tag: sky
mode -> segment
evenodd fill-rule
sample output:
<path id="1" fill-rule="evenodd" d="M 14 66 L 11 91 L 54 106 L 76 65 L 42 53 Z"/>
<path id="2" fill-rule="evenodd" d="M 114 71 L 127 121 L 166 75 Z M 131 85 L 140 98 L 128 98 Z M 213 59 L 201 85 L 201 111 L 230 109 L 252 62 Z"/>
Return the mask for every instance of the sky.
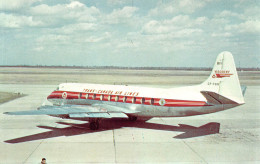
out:
<path id="1" fill-rule="evenodd" d="M 224 51 L 229 51 L 233 54 L 237 67 L 260 67 L 260 0 L 157 0 L 66 0 L 0 0 L 0 65 L 27 65 L 90 66 L 113 66 L 136 67 L 212 67 L 218 54 Z"/>

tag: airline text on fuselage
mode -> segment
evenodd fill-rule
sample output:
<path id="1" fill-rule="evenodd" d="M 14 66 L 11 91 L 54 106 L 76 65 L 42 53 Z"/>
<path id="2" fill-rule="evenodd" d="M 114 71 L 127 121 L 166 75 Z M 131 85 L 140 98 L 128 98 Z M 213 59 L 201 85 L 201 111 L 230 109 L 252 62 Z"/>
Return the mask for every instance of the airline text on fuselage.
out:
<path id="1" fill-rule="evenodd" d="M 89 89 L 83 89 L 83 92 L 91 93 L 106 94 L 122 95 L 127 96 L 138 96 L 139 94 L 139 92 L 127 92 L 121 91 L 105 90 Z"/>

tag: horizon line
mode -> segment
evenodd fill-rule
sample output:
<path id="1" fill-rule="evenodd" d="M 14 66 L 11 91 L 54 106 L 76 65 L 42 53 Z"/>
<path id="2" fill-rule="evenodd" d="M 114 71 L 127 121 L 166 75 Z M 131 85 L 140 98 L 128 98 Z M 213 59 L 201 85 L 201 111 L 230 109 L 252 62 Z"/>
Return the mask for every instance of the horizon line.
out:
<path id="1" fill-rule="evenodd" d="M 54 65 L 50 66 L 46 65 L 42 66 L 44 65 L 0 65 L 0 67 L 9 67 L 32 68 L 63 68 L 82 69 L 128 69 L 153 70 L 196 70 L 211 71 L 212 67 L 159 67 L 153 66 L 155 67 L 147 66 L 137 66 L 133 67 L 119 66 L 68 66 Z M 243 70 L 244 71 L 260 71 L 260 68 L 258 67 L 237 67 L 238 72 L 239 71 Z"/>

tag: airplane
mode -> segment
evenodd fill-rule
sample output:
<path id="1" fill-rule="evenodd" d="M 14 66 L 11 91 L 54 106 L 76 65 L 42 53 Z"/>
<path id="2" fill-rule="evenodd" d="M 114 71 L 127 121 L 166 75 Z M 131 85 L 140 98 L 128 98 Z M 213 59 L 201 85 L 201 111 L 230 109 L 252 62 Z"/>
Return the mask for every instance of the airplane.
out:
<path id="1" fill-rule="evenodd" d="M 37 110 L 10 112 L 6 112 L 3 114 L 14 115 L 50 115 L 64 118 L 79 119 L 85 119 L 89 121 L 89 126 L 91 130 L 95 130 L 99 129 L 100 120 L 106 118 L 127 118 L 132 121 L 136 121 L 139 118 L 166 117 L 181 117 L 206 114 L 217 112 L 236 107 L 245 103 L 244 98 L 246 87 L 242 90 L 240 85 L 233 57 L 230 52 L 224 51 L 218 55 L 215 64 L 209 77 L 202 83 L 197 85 L 173 88 L 158 88 L 116 85 L 87 84 L 81 83 L 65 83 L 59 84 L 58 88 L 51 93 L 46 99 L 53 104 L 39 107 Z"/>

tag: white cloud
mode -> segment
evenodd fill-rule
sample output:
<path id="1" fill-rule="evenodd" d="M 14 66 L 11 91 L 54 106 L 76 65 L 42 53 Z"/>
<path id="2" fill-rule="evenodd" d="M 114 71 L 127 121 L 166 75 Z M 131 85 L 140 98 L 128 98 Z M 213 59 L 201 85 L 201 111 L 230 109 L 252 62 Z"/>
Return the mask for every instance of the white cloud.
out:
<path id="1" fill-rule="evenodd" d="M 223 32 L 217 33 L 215 32 L 210 35 L 213 37 L 229 37 L 233 35 L 229 32 L 227 32 L 221 33 Z"/>
<path id="2" fill-rule="evenodd" d="M 59 43 L 64 42 L 70 40 L 69 36 L 57 34 L 47 34 L 49 35 L 44 35 L 40 36 L 37 40 L 38 43 L 43 43 L 50 42 L 50 43 L 54 42 L 58 42 Z"/>
<path id="3" fill-rule="evenodd" d="M 85 5 L 77 1 L 72 1 L 70 4 L 66 5 L 68 8 L 75 9 L 73 8 L 77 9 L 80 8 L 84 8 L 85 6 Z"/>
<path id="4" fill-rule="evenodd" d="M 209 0 L 183 0 L 179 1 L 171 1 L 167 3 L 165 3 L 159 2 L 156 7 L 150 10 L 149 13 L 150 16 L 154 16 L 172 14 L 181 13 L 190 14 L 194 12 L 199 9 L 200 9 L 206 5 Z"/>
<path id="5" fill-rule="evenodd" d="M 86 42 L 93 43 L 101 42 L 101 41 L 111 38 L 111 34 L 108 32 L 106 32 L 100 36 L 95 36 L 95 35 L 87 37 L 84 41 Z"/>
<path id="6" fill-rule="evenodd" d="M 55 47 L 56 45 L 60 45 L 68 47 L 74 47 L 75 45 L 79 45 L 87 43 L 96 43 L 104 41 L 111 38 L 111 33 L 107 32 L 103 32 L 99 34 L 85 33 L 77 31 L 74 31 L 76 32 L 72 35 L 70 35 L 62 33 L 53 33 L 55 32 L 48 34 L 39 36 L 36 40 L 36 48 L 33 50 L 40 51 L 47 48 L 45 47 Z"/>
<path id="7" fill-rule="evenodd" d="M 260 20 L 249 20 L 245 22 L 238 25 L 238 30 L 239 28 L 241 32 L 246 32 L 251 33 L 260 34 Z"/>
<path id="8" fill-rule="evenodd" d="M 240 14 L 226 10 L 225 10 L 220 13 L 216 15 L 216 17 L 225 18 L 230 17 L 234 17 L 242 19 L 244 19 L 244 18 L 243 14 Z"/>
<path id="9" fill-rule="evenodd" d="M 40 52 L 44 50 L 45 49 L 41 46 L 38 46 L 34 48 L 34 51 Z"/>
<path id="10" fill-rule="evenodd" d="M 107 4 L 111 6 L 122 5 L 127 1 L 119 0 L 107 0 Z"/>
<path id="11" fill-rule="evenodd" d="M 96 24 L 92 23 L 79 23 L 75 24 L 72 24 L 66 25 L 62 27 L 57 29 L 56 31 L 60 33 L 70 34 L 82 32 L 87 31 L 92 31 L 96 29 Z"/>
<path id="12" fill-rule="evenodd" d="M 51 25 L 59 24 L 61 23 L 66 24 L 67 21 L 78 22 L 82 22 L 80 23 L 87 22 L 93 22 L 97 20 L 97 16 L 98 18 L 100 14 L 100 10 L 93 6 L 92 7 L 88 7 L 84 4 L 77 1 L 73 1 L 68 4 L 59 4 L 52 6 L 51 6 L 44 4 L 39 5 L 31 8 L 30 13 L 31 14 L 45 22 L 46 26 Z"/>
<path id="13" fill-rule="evenodd" d="M 19 9 L 28 7 L 34 3 L 38 1 L 41 1 L 39 0 L 1 0 L 0 3 L 0 10 L 17 10 Z"/>
<path id="14" fill-rule="evenodd" d="M 243 33 L 254 33 L 258 35 L 260 32 L 260 21 L 258 20 L 248 20 L 244 22 L 243 23 L 231 25 L 227 25 L 225 28 L 225 30 L 230 31 L 237 31 Z"/>
<path id="15" fill-rule="evenodd" d="M 75 15 L 75 10 L 77 13 L 86 14 L 99 14 L 99 10 L 95 7 L 88 7 L 84 4 L 77 1 L 73 1 L 68 4 L 59 4 L 52 6 L 48 6 L 50 5 L 43 4 L 36 6 L 35 6 L 31 8 L 31 12 L 32 14 L 41 15 L 48 15 L 61 14 L 65 14 L 65 16 L 67 16 L 74 13 Z"/>
<path id="16" fill-rule="evenodd" d="M 27 25 L 28 27 L 41 26 L 43 23 L 40 21 L 35 21 L 32 16 L 22 16 L 11 14 L 0 13 L 0 25 L 1 27 L 14 28 L 26 27 Z"/>
<path id="17" fill-rule="evenodd" d="M 244 16 L 248 19 L 258 19 L 259 21 L 260 17 L 260 6 L 258 5 L 259 6 L 255 5 L 257 6 L 252 6 L 245 9 L 244 14 Z"/>
<path id="18" fill-rule="evenodd" d="M 66 5 L 58 5 L 60 4 L 53 6 L 49 6 L 45 4 L 42 4 L 31 8 L 31 11 L 30 12 L 35 15 L 51 15 L 64 14 L 67 12 L 65 11 Z"/>
<path id="19" fill-rule="evenodd" d="M 135 15 L 134 14 L 138 9 L 139 8 L 135 7 L 126 6 L 121 9 L 114 9 L 111 14 L 107 15 L 106 20 L 105 18 L 105 22 L 110 24 L 125 23 L 129 21 L 129 19 L 133 19 L 131 18 Z"/>
<path id="20" fill-rule="evenodd" d="M 152 20 L 145 24 L 143 28 L 143 32 L 149 34 L 156 34 L 169 33 L 173 33 L 178 34 L 175 36 L 180 36 L 182 33 L 185 37 L 186 36 L 192 33 L 200 32 L 203 30 L 200 30 L 196 27 L 205 23 L 206 20 L 207 22 L 207 18 L 205 17 L 200 17 L 193 20 L 189 16 L 185 15 L 179 15 L 172 18 L 172 19 L 160 21 Z"/>

